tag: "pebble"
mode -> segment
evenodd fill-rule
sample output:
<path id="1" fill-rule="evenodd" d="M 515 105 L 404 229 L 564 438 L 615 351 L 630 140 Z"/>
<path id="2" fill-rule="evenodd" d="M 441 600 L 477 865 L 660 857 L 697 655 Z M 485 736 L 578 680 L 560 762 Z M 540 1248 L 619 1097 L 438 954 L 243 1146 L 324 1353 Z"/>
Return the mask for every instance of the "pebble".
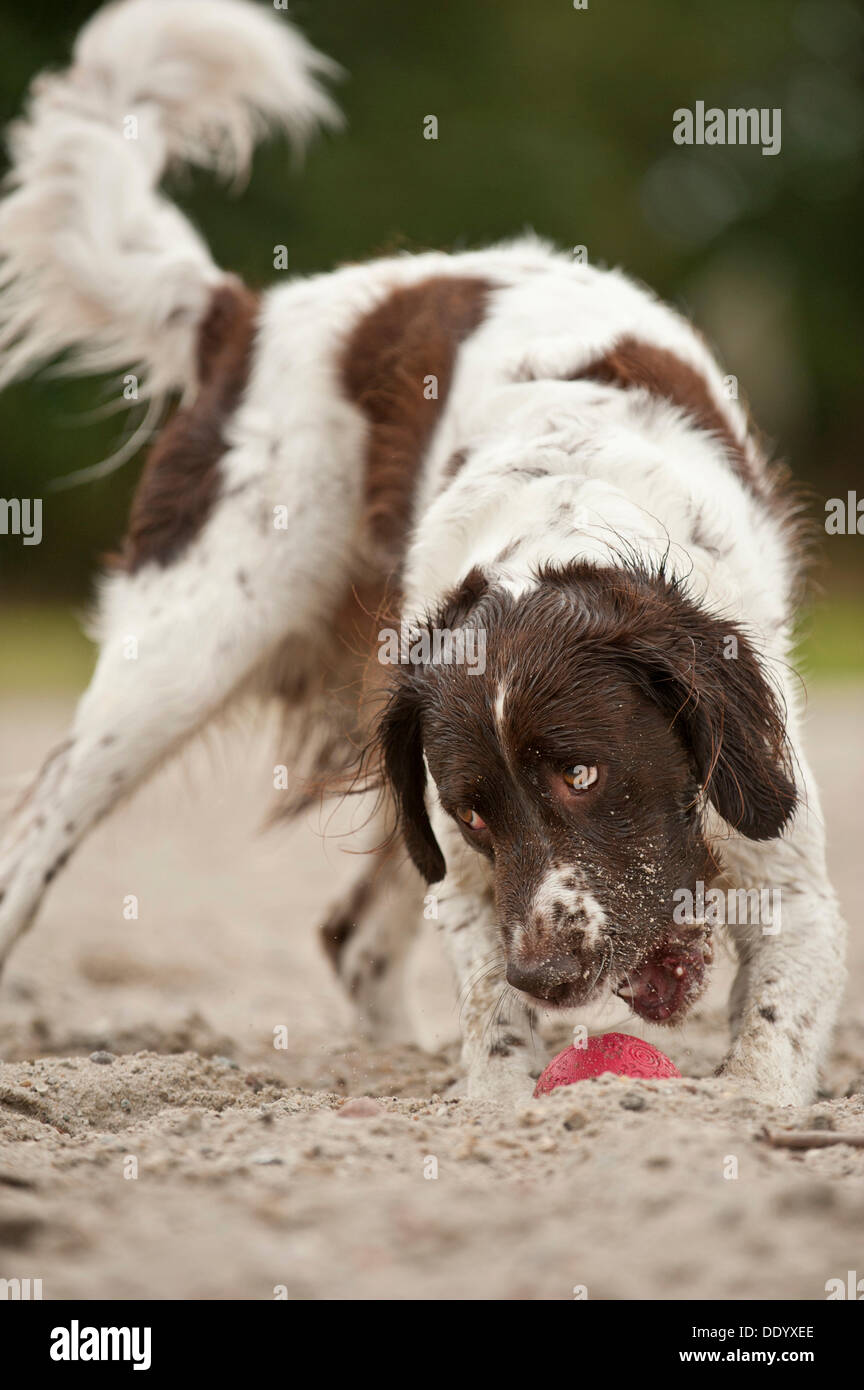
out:
<path id="1" fill-rule="evenodd" d="M 283 1165 L 284 1161 L 281 1156 L 270 1151 L 261 1150 L 251 1155 L 251 1162 L 256 1165 L 265 1166 Z"/>
<path id="2" fill-rule="evenodd" d="M 588 1122 L 588 1118 L 583 1111 L 577 1109 L 570 1112 L 564 1119 L 563 1124 L 565 1129 L 572 1131 L 577 1131 L 583 1129 Z"/>
<path id="3" fill-rule="evenodd" d="M 533 1107 L 522 1110 L 518 1116 L 518 1121 L 520 1126 L 528 1128 L 543 1125 L 545 1121 L 545 1115 L 540 1111 L 539 1107 Z"/>
<path id="4" fill-rule="evenodd" d="M 818 1112 L 811 1115 L 809 1119 L 810 1127 L 815 1130 L 824 1130 L 833 1131 L 835 1128 L 835 1119 L 829 1114 Z M 40 1089 L 37 1085 L 35 1089 Z"/>
<path id="5" fill-rule="evenodd" d="M 108 1065 L 113 1064 L 115 1060 L 115 1056 L 110 1052 L 102 1050 L 93 1051 L 89 1056 L 89 1060 L 94 1063 L 104 1065 Z"/>
<path id="6" fill-rule="evenodd" d="M 620 1098 L 619 1104 L 622 1108 L 632 1111 L 640 1111 L 645 1109 L 647 1105 L 647 1101 L 643 1095 L 637 1092 L 629 1092 Z"/>
<path id="7" fill-rule="evenodd" d="M 345 1102 L 337 1112 L 340 1117 L 353 1118 L 366 1118 L 379 1117 L 387 1113 L 383 1106 L 371 1097 L 359 1097 Z"/>

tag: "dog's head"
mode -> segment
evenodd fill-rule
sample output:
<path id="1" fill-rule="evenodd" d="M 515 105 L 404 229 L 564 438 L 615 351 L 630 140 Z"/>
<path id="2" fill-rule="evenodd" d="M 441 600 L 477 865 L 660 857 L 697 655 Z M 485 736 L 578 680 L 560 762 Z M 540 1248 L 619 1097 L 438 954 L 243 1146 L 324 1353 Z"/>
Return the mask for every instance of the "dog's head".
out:
<path id="1" fill-rule="evenodd" d="M 701 831 L 707 801 L 737 831 L 756 841 L 777 836 L 796 808 L 780 706 L 743 631 L 707 613 L 663 574 L 577 564 L 541 572 L 533 589 L 517 598 L 473 572 L 429 625 L 430 641 L 413 644 L 414 660 L 398 667 L 378 735 L 385 776 L 395 797 L 406 846 L 427 881 L 440 881 L 447 867 L 425 808 L 426 763 L 445 811 L 473 851 L 489 859 L 509 982 L 535 1003 L 572 1008 L 611 988 L 651 1022 L 675 1022 L 700 992 L 711 946 L 700 923 L 676 925 L 672 904 L 716 872 Z M 485 662 L 435 659 L 432 633 L 470 631 L 485 638 Z M 479 646 L 455 641 L 449 655 L 477 652 Z"/>

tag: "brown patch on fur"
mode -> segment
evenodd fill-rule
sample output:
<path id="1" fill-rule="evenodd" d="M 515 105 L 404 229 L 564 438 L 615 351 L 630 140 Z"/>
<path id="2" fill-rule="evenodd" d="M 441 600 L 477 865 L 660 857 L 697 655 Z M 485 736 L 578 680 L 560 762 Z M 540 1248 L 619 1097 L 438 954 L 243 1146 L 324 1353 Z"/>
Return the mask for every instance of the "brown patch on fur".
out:
<path id="1" fill-rule="evenodd" d="M 444 471 L 444 477 L 447 482 L 451 481 L 461 470 L 467 461 L 468 457 L 468 451 L 464 449 L 454 452 L 450 457 Z"/>
<path id="2" fill-rule="evenodd" d="M 219 462 L 225 450 L 224 425 L 238 404 L 247 382 L 258 304 L 257 297 L 239 282 L 227 282 L 213 292 L 210 305 L 198 331 L 197 359 L 200 390 L 193 405 L 178 412 L 159 437 L 148 458 L 134 498 L 120 563 L 131 574 L 150 561 L 166 566 L 192 541 L 210 514 L 220 490 Z"/>
<path id="3" fill-rule="evenodd" d="M 797 603 L 803 596 L 806 559 L 818 540 L 816 529 L 805 516 L 811 499 L 810 492 L 793 479 L 787 466 L 777 461 L 768 462 L 768 450 L 757 444 L 750 453 L 734 432 L 729 417 L 714 397 L 705 376 L 669 350 L 654 346 L 632 335 L 625 335 L 608 352 L 573 375 L 572 380 L 590 380 L 623 388 L 641 388 L 668 401 L 687 413 L 696 425 L 714 435 L 725 448 L 730 465 L 737 477 L 768 510 L 782 528 L 791 552 L 798 557 L 798 563 L 792 567 L 794 578 L 790 600 Z M 752 424 L 747 432 L 751 440 L 755 438 Z"/>
<path id="4" fill-rule="evenodd" d="M 382 627 L 399 627 L 399 595 L 381 579 L 370 575 L 349 586 L 327 625 L 301 650 L 291 641 L 276 653 L 264 677 L 264 690 L 278 698 L 285 712 L 282 735 L 285 745 L 280 761 L 292 767 L 293 789 L 281 791 L 271 819 L 287 819 L 330 796 L 358 791 L 358 762 L 370 736 L 369 726 L 380 703 L 390 668 L 378 661 L 378 634 Z"/>
<path id="5" fill-rule="evenodd" d="M 770 451 L 760 439 L 752 424 L 748 421 L 748 437 L 752 445 L 750 450 L 735 436 L 729 416 L 715 399 L 703 374 L 666 349 L 659 348 L 627 334 L 612 349 L 573 375 L 572 380 L 590 380 L 623 388 L 642 388 L 684 410 L 697 426 L 713 434 L 724 446 L 732 471 L 770 513 L 783 532 L 791 558 L 789 603 L 800 604 L 806 590 L 808 562 L 820 539 L 817 527 L 807 514 L 813 499 L 812 491 L 793 479 L 787 465 L 770 459 Z"/>
<path id="6" fill-rule="evenodd" d="M 437 276 L 397 289 L 355 326 L 344 348 L 341 371 L 344 392 L 364 412 L 370 427 L 366 456 L 366 525 L 386 569 L 399 570 L 411 520 L 417 475 L 426 450 L 449 393 L 458 347 L 480 325 L 492 285 L 484 279 L 464 276 Z M 424 393 L 425 378 L 437 378 L 437 399 L 427 399 Z"/>
<path id="7" fill-rule="evenodd" d="M 603 357 L 596 359 L 574 375 L 573 380 L 590 380 L 625 388 L 641 388 L 661 397 L 687 413 L 699 427 L 715 435 L 726 449 L 733 469 L 744 482 L 762 494 L 761 481 L 747 457 L 745 449 L 733 431 L 729 420 L 712 395 L 708 382 L 702 373 L 669 350 L 655 346 L 628 334 L 619 340 Z"/>
<path id="8" fill-rule="evenodd" d="M 371 578 L 352 586 L 346 594 L 332 621 L 332 635 L 341 653 L 350 659 L 355 669 L 359 662 L 364 668 L 364 686 L 367 678 L 374 688 L 381 684 L 380 673 L 385 670 L 376 659 L 373 669 L 368 667 L 369 656 L 377 651 L 377 635 L 382 625 L 393 626 L 399 623 L 400 596 L 390 590 L 385 580 Z M 334 656 L 333 666 L 344 664 Z"/>
<path id="9" fill-rule="evenodd" d="M 382 628 L 399 628 L 400 621 L 401 595 L 384 581 L 370 580 L 363 584 L 353 586 L 335 616 L 333 627 L 334 640 L 328 670 L 330 690 L 349 700 L 354 718 L 354 736 L 352 743 L 355 753 L 366 740 L 371 709 L 387 685 L 390 668 L 378 659 L 380 649 L 378 635 Z"/>

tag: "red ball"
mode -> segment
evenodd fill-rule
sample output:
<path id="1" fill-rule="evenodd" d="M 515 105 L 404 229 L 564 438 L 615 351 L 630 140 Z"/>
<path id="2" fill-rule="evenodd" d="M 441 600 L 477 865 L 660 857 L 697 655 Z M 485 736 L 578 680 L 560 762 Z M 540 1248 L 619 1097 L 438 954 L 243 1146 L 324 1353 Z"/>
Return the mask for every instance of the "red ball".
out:
<path id="1" fill-rule="evenodd" d="M 653 1079 L 680 1077 L 680 1073 L 671 1060 L 656 1048 L 641 1039 L 620 1033 L 609 1033 L 588 1038 L 585 1047 L 569 1047 L 557 1055 L 541 1074 L 534 1092 L 535 1097 L 545 1094 L 559 1087 L 609 1072 L 636 1078 Z"/>

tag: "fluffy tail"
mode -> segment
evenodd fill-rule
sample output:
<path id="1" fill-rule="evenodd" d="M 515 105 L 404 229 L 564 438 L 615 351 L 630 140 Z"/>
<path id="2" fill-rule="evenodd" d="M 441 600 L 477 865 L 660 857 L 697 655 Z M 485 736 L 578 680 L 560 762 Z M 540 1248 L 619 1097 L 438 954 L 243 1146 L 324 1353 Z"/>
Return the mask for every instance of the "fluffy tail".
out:
<path id="1" fill-rule="evenodd" d="M 310 46 L 280 13 L 239 0 L 122 0 L 97 13 L 77 37 L 72 67 L 60 74 L 39 76 L 32 85 L 28 112 L 10 131 L 11 191 L 0 207 L 0 386 L 69 350 L 68 370 L 81 373 L 129 368 L 138 371 L 143 394 L 153 397 L 194 384 L 196 331 L 214 286 L 226 280 L 192 225 L 156 188 L 167 164 L 174 159 L 212 167 L 229 176 L 242 174 L 257 139 L 270 129 L 283 128 L 298 145 L 319 125 L 338 125 L 339 113 L 316 79 L 339 69 Z"/>

